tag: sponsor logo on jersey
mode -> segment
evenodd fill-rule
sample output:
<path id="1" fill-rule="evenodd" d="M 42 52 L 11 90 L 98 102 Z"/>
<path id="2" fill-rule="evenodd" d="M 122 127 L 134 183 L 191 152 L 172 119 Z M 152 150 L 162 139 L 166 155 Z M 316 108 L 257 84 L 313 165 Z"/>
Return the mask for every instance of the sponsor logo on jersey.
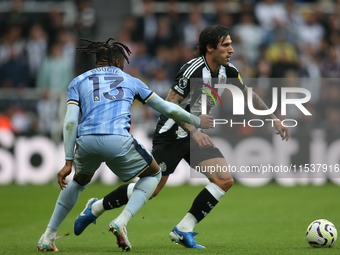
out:
<path id="1" fill-rule="evenodd" d="M 182 90 L 177 84 L 174 88 L 175 90 L 182 94 L 184 94 L 183 88 Z"/>

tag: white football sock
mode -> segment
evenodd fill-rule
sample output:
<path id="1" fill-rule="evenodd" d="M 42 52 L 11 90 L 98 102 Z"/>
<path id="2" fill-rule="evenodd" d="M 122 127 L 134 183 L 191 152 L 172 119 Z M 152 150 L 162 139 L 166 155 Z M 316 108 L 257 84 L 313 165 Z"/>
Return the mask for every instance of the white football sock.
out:
<path id="1" fill-rule="evenodd" d="M 44 234 L 46 239 L 51 240 L 55 238 L 57 233 L 57 230 L 54 230 L 49 227 L 48 226 Z"/>
<path id="2" fill-rule="evenodd" d="M 195 217 L 190 213 L 187 213 L 185 216 L 177 225 L 178 230 L 182 231 L 183 232 L 192 232 L 194 228 L 197 223 L 197 221 Z"/>
<path id="3" fill-rule="evenodd" d="M 126 226 L 128 222 L 133 216 L 133 214 L 129 211 L 125 209 L 124 209 L 120 215 L 119 215 L 117 219 L 119 223 L 125 226 Z"/>
<path id="4" fill-rule="evenodd" d="M 94 203 L 93 203 L 91 211 L 92 213 L 95 217 L 99 217 L 102 213 L 104 213 L 105 210 L 103 206 L 103 199 L 101 199 L 99 200 Z"/>
<path id="5" fill-rule="evenodd" d="M 178 230 L 182 231 L 183 232 L 192 232 L 194 228 L 197 223 L 197 219 L 191 213 L 187 213 L 183 219 L 181 220 L 177 226 Z M 220 187 L 213 183 L 210 183 L 204 188 L 207 189 L 212 196 L 219 202 L 226 192 L 221 189 Z"/>
<path id="6" fill-rule="evenodd" d="M 128 199 L 130 199 L 132 195 L 134 188 L 136 184 L 137 183 L 131 183 L 128 185 L 127 194 Z"/>
<path id="7" fill-rule="evenodd" d="M 213 183 L 209 183 L 205 188 L 212 194 L 217 201 L 220 201 L 223 196 L 224 196 L 226 192 L 220 188 L 220 187 Z"/>

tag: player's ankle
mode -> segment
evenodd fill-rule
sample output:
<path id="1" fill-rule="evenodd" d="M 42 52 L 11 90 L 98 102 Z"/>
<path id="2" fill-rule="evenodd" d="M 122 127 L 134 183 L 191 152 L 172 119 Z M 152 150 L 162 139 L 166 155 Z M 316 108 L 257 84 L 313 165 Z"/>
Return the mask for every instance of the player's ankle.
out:
<path id="1" fill-rule="evenodd" d="M 105 212 L 105 208 L 103 206 L 103 199 L 101 199 L 99 200 L 94 203 L 93 204 L 91 209 L 91 213 L 96 217 L 98 218 L 99 216 Z"/>

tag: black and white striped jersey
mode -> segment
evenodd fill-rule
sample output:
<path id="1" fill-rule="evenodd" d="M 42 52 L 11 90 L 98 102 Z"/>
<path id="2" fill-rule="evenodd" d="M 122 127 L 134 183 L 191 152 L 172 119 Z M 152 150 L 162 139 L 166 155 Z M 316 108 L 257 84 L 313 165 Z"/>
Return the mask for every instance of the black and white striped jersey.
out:
<path id="1" fill-rule="evenodd" d="M 243 90 L 244 86 L 242 80 L 236 67 L 230 63 L 226 66 L 221 66 L 218 73 L 214 74 L 210 69 L 203 55 L 191 60 L 182 66 L 177 75 L 171 88 L 174 91 L 184 98 L 180 105 L 184 109 L 198 116 L 201 114 L 201 101 L 202 89 L 207 90 L 211 92 L 211 90 L 203 85 L 207 84 L 214 88 L 214 84 L 233 84 Z M 187 137 L 187 132 L 177 125 L 174 120 L 161 115 L 158 120 L 154 135 L 154 141 L 159 138 L 164 139 L 178 139 Z M 211 97 L 207 97 L 207 114 L 211 113 L 212 108 L 214 105 L 214 101 Z M 224 89 L 215 89 L 219 96 L 223 93 Z M 215 93 L 210 93 L 210 94 L 216 99 Z"/>

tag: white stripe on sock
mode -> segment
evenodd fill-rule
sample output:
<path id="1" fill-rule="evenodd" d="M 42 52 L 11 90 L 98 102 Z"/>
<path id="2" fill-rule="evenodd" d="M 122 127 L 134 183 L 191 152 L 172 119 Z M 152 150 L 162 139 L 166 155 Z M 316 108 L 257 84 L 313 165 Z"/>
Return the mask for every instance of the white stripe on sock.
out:
<path id="1" fill-rule="evenodd" d="M 128 185 L 127 194 L 128 199 L 130 199 L 132 195 L 133 191 L 134 188 L 136 183 L 131 183 Z"/>
<path id="2" fill-rule="evenodd" d="M 223 191 L 220 187 L 213 183 L 210 183 L 205 187 L 217 201 L 221 201 L 219 200 L 224 196 L 225 192 L 226 191 Z"/>

